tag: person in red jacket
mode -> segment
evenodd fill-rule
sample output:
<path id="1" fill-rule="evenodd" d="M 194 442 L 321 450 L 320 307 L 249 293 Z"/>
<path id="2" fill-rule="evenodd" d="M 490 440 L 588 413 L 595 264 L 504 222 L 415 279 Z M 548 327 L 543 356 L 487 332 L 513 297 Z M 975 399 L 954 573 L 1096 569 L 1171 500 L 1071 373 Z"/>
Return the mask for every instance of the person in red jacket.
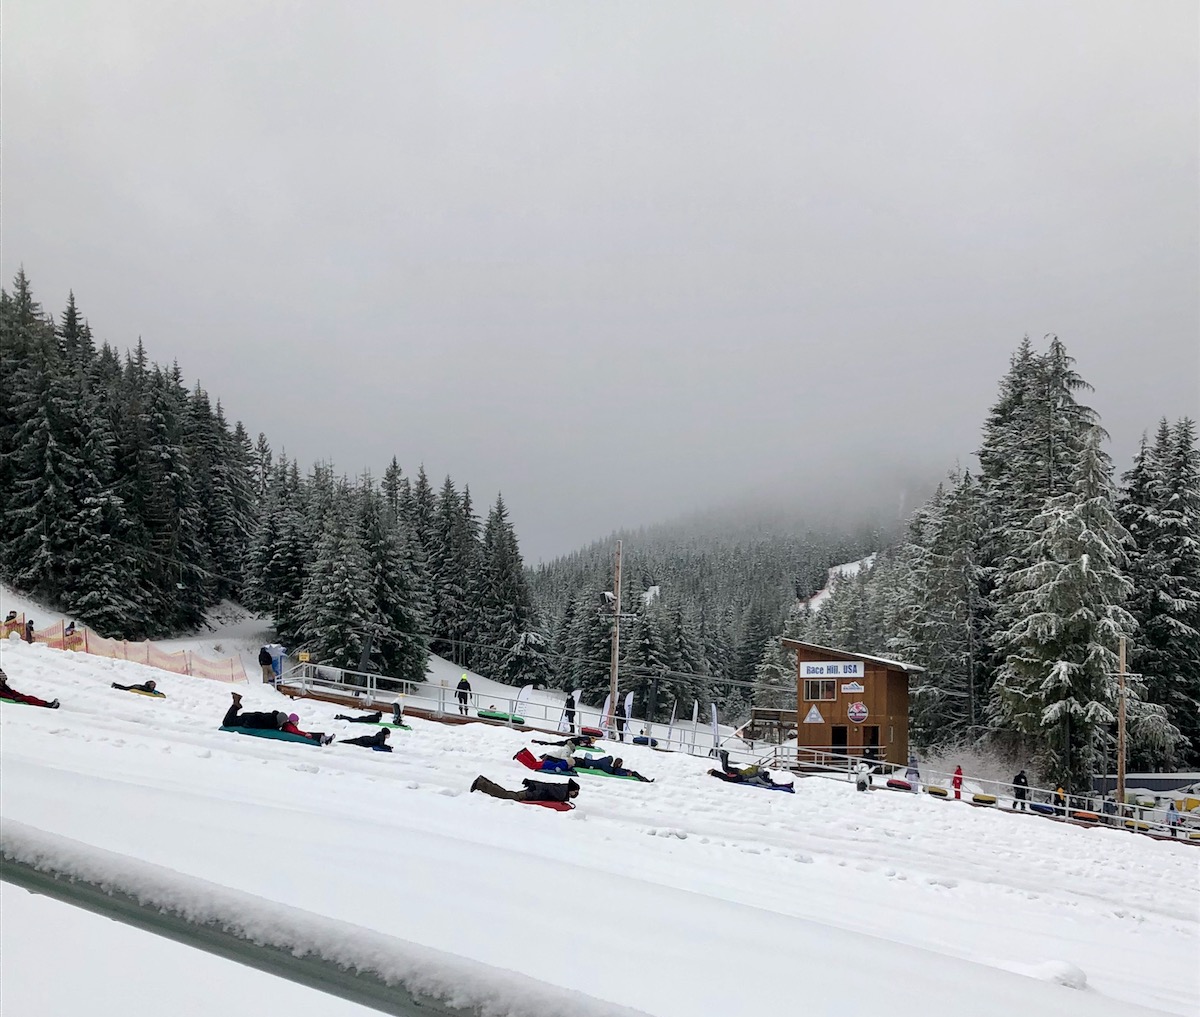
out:
<path id="1" fill-rule="evenodd" d="M 299 716 L 293 713 L 288 716 L 287 722 L 280 726 L 280 730 L 285 732 L 304 737 L 312 741 L 316 741 L 323 745 L 327 745 L 333 742 L 334 736 L 319 732 L 313 733 L 305 732 L 298 727 Z"/>
<path id="2" fill-rule="evenodd" d="M 54 709 L 58 709 L 60 705 L 58 699 L 46 701 L 36 697 L 20 693 L 9 686 L 7 676 L 4 671 L 0 668 L 0 698 L 6 699 L 27 705 Z"/>
<path id="3" fill-rule="evenodd" d="M 954 790 L 954 796 L 956 800 L 961 800 L 961 792 L 963 781 L 963 772 L 960 764 L 955 770 L 952 779 L 952 786 Z"/>

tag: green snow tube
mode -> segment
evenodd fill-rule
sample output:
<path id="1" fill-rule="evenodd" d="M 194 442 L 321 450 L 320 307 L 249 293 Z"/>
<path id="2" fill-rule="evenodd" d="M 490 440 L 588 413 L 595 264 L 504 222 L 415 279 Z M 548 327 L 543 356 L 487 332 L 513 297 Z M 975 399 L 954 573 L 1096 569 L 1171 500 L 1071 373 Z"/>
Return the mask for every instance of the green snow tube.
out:
<path id="1" fill-rule="evenodd" d="M 498 711 L 486 710 L 481 710 L 477 712 L 477 716 L 483 719 L 520 724 L 524 724 L 524 717 L 512 714 Z"/>
<path id="2" fill-rule="evenodd" d="M 576 767 L 575 772 L 584 775 L 607 777 L 617 779 L 638 780 L 631 775 L 619 775 L 610 773 L 604 770 Z"/>
<path id="3" fill-rule="evenodd" d="M 321 746 L 319 741 L 276 729 L 262 728 L 247 728 L 220 726 L 220 731 L 268 739 L 296 742 L 310 745 Z"/>

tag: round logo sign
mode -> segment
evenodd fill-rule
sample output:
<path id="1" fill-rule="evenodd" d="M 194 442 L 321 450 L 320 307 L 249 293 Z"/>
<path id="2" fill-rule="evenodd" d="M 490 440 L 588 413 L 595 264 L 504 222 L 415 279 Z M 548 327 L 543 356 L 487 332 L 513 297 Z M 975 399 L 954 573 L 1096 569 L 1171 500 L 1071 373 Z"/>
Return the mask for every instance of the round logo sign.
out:
<path id="1" fill-rule="evenodd" d="M 850 704 L 848 708 L 848 715 L 850 720 L 856 723 L 860 723 L 867 719 L 869 712 L 866 704 L 860 701 L 857 701 Z"/>

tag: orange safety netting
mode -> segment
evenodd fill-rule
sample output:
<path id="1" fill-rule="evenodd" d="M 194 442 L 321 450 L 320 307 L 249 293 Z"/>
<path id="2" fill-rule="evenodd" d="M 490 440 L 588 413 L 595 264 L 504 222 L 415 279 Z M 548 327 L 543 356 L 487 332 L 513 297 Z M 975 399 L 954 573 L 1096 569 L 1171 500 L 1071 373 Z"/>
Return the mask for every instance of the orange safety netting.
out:
<path id="1" fill-rule="evenodd" d="M 42 643 L 55 649 L 80 651 L 107 658 L 132 661 L 174 673 L 230 682 L 247 682 L 244 665 L 238 656 L 212 661 L 189 651 L 166 652 L 150 641 L 135 642 L 107 639 L 85 629 L 67 632 L 65 622 L 61 621 L 33 633 L 33 642 Z M 15 632 L 24 637 L 26 618 L 22 615 L 3 623 L 4 638 Z"/>

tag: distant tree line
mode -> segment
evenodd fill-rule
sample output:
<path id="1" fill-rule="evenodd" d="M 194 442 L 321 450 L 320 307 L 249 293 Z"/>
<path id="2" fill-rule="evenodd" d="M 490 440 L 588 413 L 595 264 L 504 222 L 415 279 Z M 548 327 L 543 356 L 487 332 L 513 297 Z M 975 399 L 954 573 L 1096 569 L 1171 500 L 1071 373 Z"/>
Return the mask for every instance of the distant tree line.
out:
<path id="1" fill-rule="evenodd" d="M 1117 485 L 1098 415 L 1079 399 L 1091 387 L 1080 377 L 1062 342 L 1053 337 L 1042 354 L 1026 339 L 1015 353 L 984 427 L 978 475 L 956 470 L 912 518 L 906 538 L 881 552 L 871 568 L 838 583 L 821 611 L 794 613 L 789 632 L 808 641 L 894 656 L 927 669 L 911 688 L 912 733 L 919 746 L 989 741 L 1028 754 L 1049 779 L 1084 788 L 1093 773 L 1113 768 L 1120 636 L 1128 639 L 1128 719 L 1133 766 L 1200 766 L 1200 454 L 1193 420 L 1160 421 L 1154 439 L 1144 438 L 1132 466 Z"/>
<path id="2" fill-rule="evenodd" d="M 722 721 L 736 724 L 746 719 L 751 703 L 795 706 L 795 691 L 772 694 L 770 686 L 794 691 L 796 672 L 760 675 L 760 660 L 768 643 L 778 646 L 778 632 L 798 599 L 822 589 L 831 565 L 865 556 L 888 536 L 871 524 L 852 534 L 808 530 L 800 520 L 783 532 L 717 520 L 703 525 L 676 522 L 619 534 L 539 567 L 530 574 L 534 600 L 551 636 L 549 682 L 563 689 L 581 688 L 589 701 L 600 702 L 609 690 L 613 611 L 606 595 L 613 592 L 615 540 L 623 540 L 620 694 L 634 693 L 637 715 L 665 721 L 676 703 L 680 716 L 690 717 L 694 701 L 716 704 Z"/>
<path id="3" fill-rule="evenodd" d="M 124 357 L 106 343 L 98 347 L 72 296 L 57 321 L 42 311 L 22 270 L 10 291 L 0 289 L 0 576 L 24 593 L 45 600 L 104 635 L 132 639 L 164 636 L 199 626 L 207 609 L 227 597 L 273 617 L 281 639 L 291 647 L 306 645 L 317 659 L 356 668 L 365 655 L 369 667 L 414 680 L 423 677 L 429 649 L 498 676 L 545 672 L 545 639 L 539 631 L 514 530 L 499 496 L 481 528 L 466 487 L 460 494 L 449 477 L 435 495 L 422 468 L 412 484 L 393 459 L 380 484 L 367 475 L 351 482 L 321 463 L 302 476 L 297 460 L 274 454 L 264 434 L 252 441 L 240 422 L 230 425 L 222 409 L 198 384 L 188 389 L 177 365 L 167 370 L 150 362 L 142 343 Z"/>

